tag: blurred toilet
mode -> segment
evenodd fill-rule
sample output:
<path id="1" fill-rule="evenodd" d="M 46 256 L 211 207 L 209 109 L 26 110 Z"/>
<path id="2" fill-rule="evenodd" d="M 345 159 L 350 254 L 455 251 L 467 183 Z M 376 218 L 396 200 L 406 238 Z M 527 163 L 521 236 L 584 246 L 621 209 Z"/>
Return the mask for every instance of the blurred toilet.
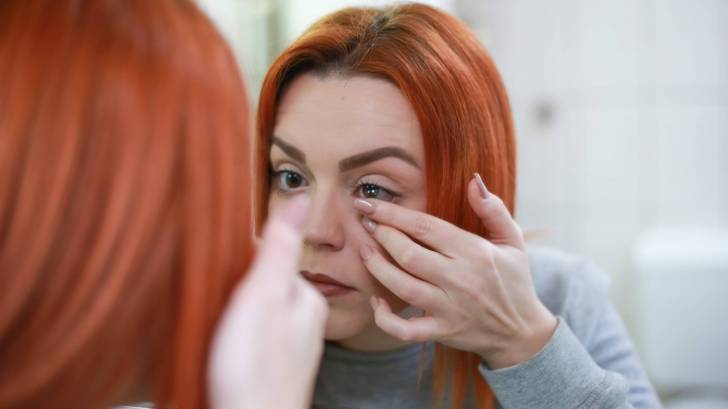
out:
<path id="1" fill-rule="evenodd" d="M 665 409 L 728 409 L 728 230 L 704 229 L 664 228 L 647 232 L 636 243 L 634 254 L 635 269 L 639 296 L 637 339 L 640 345 L 644 363 L 656 388 L 667 397 Z"/>

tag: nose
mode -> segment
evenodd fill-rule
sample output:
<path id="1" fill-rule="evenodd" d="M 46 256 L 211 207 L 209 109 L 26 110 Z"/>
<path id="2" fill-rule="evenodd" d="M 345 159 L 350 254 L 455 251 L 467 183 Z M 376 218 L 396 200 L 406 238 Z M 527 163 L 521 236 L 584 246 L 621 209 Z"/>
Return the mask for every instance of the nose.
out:
<path id="1" fill-rule="evenodd" d="M 312 192 L 311 203 L 309 218 L 304 230 L 304 244 L 311 247 L 323 250 L 336 251 L 340 250 L 344 247 L 345 241 L 345 236 L 342 221 L 343 211 L 341 203 L 342 199 L 333 192 L 318 191 L 320 192 Z"/>

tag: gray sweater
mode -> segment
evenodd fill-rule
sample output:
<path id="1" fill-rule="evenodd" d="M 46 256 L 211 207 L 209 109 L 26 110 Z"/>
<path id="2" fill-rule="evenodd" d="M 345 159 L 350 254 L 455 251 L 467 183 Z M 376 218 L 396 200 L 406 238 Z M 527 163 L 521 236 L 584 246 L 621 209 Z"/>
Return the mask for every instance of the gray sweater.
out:
<path id="1" fill-rule="evenodd" d="M 609 300 L 609 280 L 595 265 L 553 250 L 531 248 L 529 252 L 531 268 L 538 295 L 547 308 L 558 317 L 559 323 L 553 337 L 539 353 L 526 362 L 505 369 L 491 370 L 481 363 L 479 371 L 496 394 L 499 408 L 514 409 L 661 408 L 659 401 L 642 367 L 638 356 L 620 318 Z M 418 386 L 421 344 L 385 352 L 355 352 L 327 343 L 316 384 L 313 407 L 329 409 L 377 408 L 418 409 L 435 407 L 431 380 L 432 372 L 433 344 L 426 344 L 420 382 Z M 474 407 L 470 392 L 465 407 Z M 443 407 L 449 407 L 447 398 Z"/>

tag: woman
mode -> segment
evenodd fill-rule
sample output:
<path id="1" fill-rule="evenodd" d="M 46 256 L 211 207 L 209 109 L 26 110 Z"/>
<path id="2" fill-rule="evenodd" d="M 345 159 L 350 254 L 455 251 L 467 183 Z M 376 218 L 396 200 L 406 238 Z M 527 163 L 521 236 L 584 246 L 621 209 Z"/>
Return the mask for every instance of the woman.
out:
<path id="1" fill-rule="evenodd" d="M 515 185 L 515 139 L 508 99 L 495 66 L 473 34 L 458 20 L 427 6 L 413 4 L 380 9 L 350 7 L 320 19 L 274 61 L 262 85 L 258 118 L 257 179 L 265 181 L 259 188 L 260 202 L 273 206 L 304 195 L 313 202 L 305 233 L 301 273 L 327 297 L 330 313 L 325 332 L 327 344 L 315 391 L 314 407 L 373 408 L 377 407 L 422 408 L 443 400 L 454 407 L 555 408 L 654 408 L 660 406 L 620 319 L 608 299 L 606 279 L 594 266 L 554 251 L 527 249 L 519 227 L 512 219 Z M 267 216 L 264 205 L 258 210 L 258 223 Z M 421 357 L 419 342 L 425 342 Z"/>
<path id="2" fill-rule="evenodd" d="M 318 363 L 326 308 L 322 298 L 297 275 L 298 233 L 296 229 L 305 214 L 305 203 L 296 203 L 270 222 L 246 285 L 235 288 L 252 259 L 248 111 L 243 85 L 230 50 L 211 24 L 192 2 L 180 0 L 79 1 L 75 0 L 13 0 L 0 3 L 0 289 L 0 408 L 105 408 L 114 404 L 153 399 L 159 408 L 305 407 Z M 282 384 L 288 393 L 278 393 Z"/>

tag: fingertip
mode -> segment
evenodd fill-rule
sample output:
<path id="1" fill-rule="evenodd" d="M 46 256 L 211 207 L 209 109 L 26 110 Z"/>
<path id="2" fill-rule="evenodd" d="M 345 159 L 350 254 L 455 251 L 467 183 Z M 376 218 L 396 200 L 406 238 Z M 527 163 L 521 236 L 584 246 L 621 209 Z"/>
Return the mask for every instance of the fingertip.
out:
<path id="1" fill-rule="evenodd" d="M 375 306 L 374 310 L 374 315 L 375 323 L 382 329 L 386 331 L 392 319 L 391 315 L 393 315 L 386 301 L 381 298 L 376 296 L 372 296 L 373 301 L 372 301 Z"/>
<path id="2" fill-rule="evenodd" d="M 473 178 L 477 187 L 479 193 L 482 199 L 487 199 L 489 195 L 488 189 L 487 188 L 481 176 L 478 172 L 475 172 Z"/>
<path id="3" fill-rule="evenodd" d="M 386 312 L 391 313 L 391 309 L 388 304 L 388 303 L 385 299 L 378 297 L 376 297 L 376 301 L 378 309 L 380 307 Z"/>
<path id="4" fill-rule="evenodd" d="M 467 196 L 472 209 L 480 216 L 482 217 L 485 209 L 486 204 L 489 200 L 482 197 L 480 189 L 479 189 L 477 180 L 473 178 L 468 185 Z M 490 197 L 494 196 L 491 193 Z"/>
<path id="5" fill-rule="evenodd" d="M 372 295 L 369 300 L 371 306 L 374 311 L 376 311 L 378 304 L 377 306 L 377 301 L 376 297 Z"/>
<path id="6" fill-rule="evenodd" d="M 310 203 L 309 196 L 302 194 L 297 195 L 281 209 L 276 212 L 276 217 L 280 217 L 283 222 L 297 230 L 302 228 L 307 217 Z"/>
<path id="7" fill-rule="evenodd" d="M 299 226 L 304 218 L 308 199 L 299 199 L 272 214 L 267 220 L 257 246 L 255 257 L 250 272 L 254 274 L 259 271 L 269 278 L 273 276 L 280 277 L 284 275 L 294 277 L 298 270 L 297 265 L 301 252 L 303 243 Z M 280 256 L 285 253 L 285 257 Z"/>

